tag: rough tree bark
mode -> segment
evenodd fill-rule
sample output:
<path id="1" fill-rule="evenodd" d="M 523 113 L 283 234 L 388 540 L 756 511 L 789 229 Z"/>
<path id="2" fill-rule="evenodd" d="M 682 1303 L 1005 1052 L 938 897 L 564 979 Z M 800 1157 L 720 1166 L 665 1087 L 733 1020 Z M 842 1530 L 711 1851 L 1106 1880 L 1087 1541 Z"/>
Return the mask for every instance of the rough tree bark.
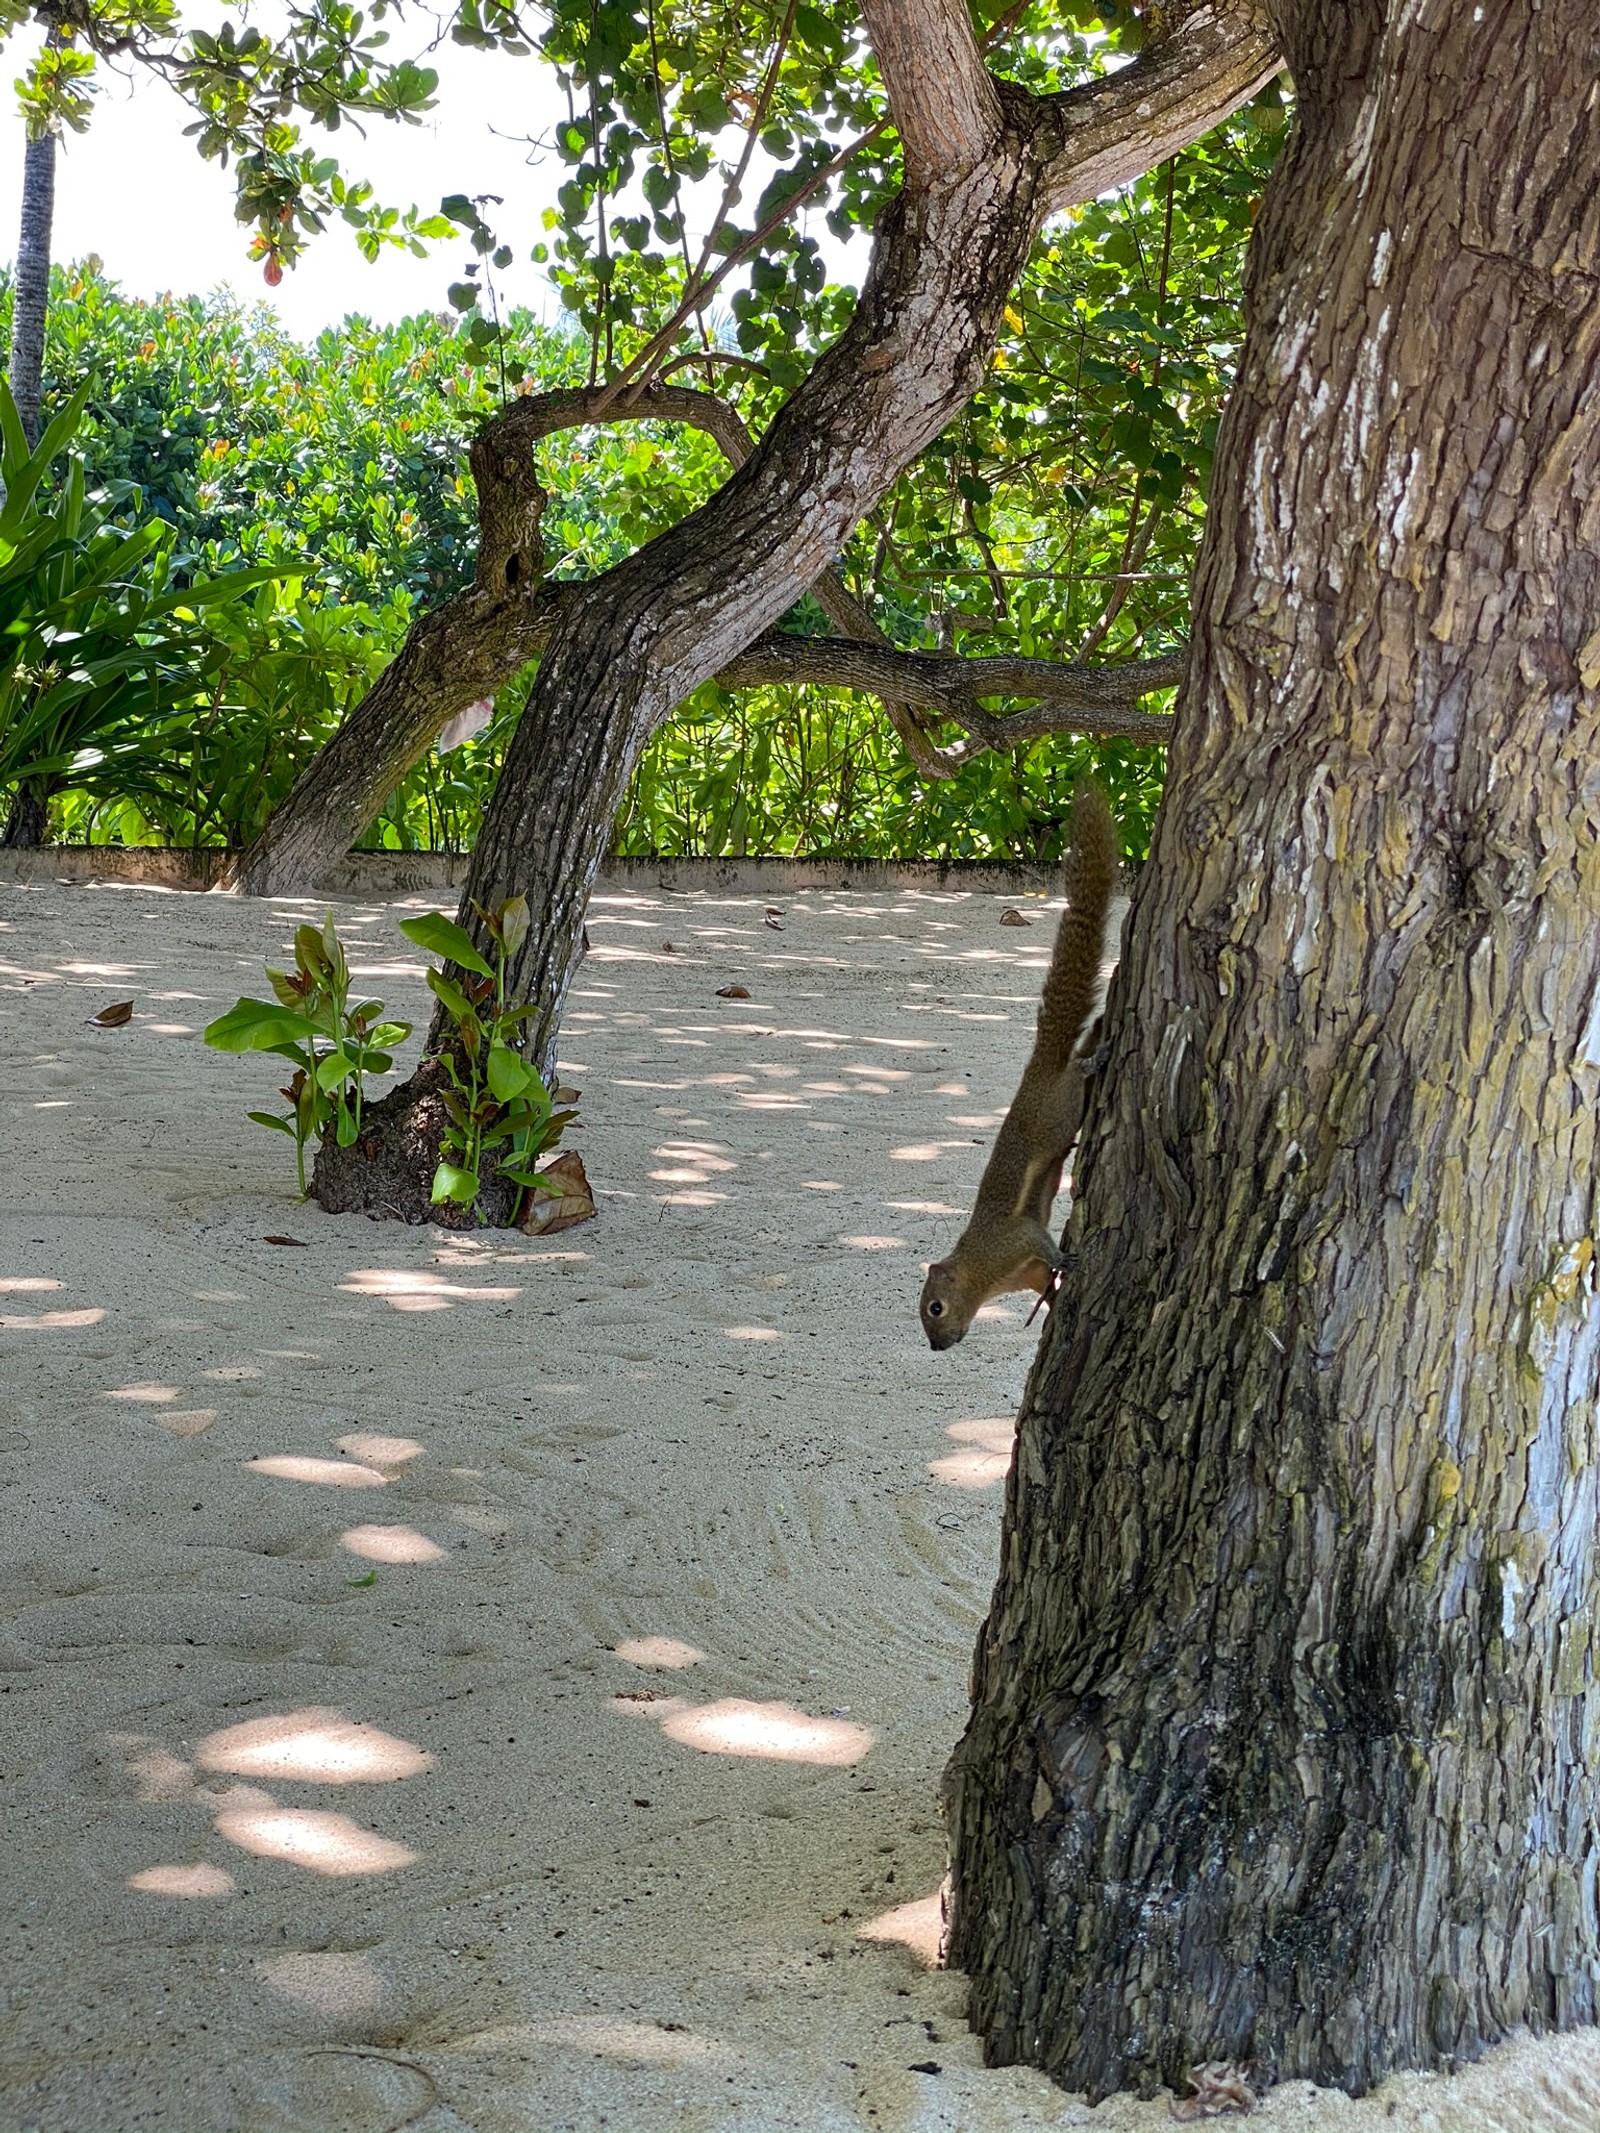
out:
<path id="1" fill-rule="evenodd" d="M 1596 1791 L 1596 1105 L 1600 1090 L 1600 392 L 1600 20 L 1589 0 L 1425 10 L 1410 0 L 1276 0 L 1300 116 L 1259 221 L 1249 280 L 1249 334 L 1217 461 L 1168 785 L 1109 1011 L 1109 1057 L 1080 1155 L 1068 1274 L 1025 1399 L 996 1597 L 976 1655 L 974 1716 L 948 1778 L 954 1862 L 952 1943 L 991 2062 L 1029 2061 L 1091 2097 L 1228 2059 L 1363 2090 L 1395 2066 L 1451 2066 L 1509 2033 L 1593 2022 L 1600 1960 Z"/>
<path id="2" fill-rule="evenodd" d="M 461 911 L 525 894 L 533 923 L 508 976 L 515 996 L 537 1008 L 527 1027 L 529 1056 L 548 1070 L 580 942 L 583 913 L 624 788 L 651 733 L 679 701 L 763 634 L 826 569 L 864 513 L 974 392 L 993 348 L 1004 304 L 1046 216 L 1114 185 L 1189 143 L 1249 96 L 1280 64 L 1273 35 L 1255 0 L 1214 0 L 1169 8 L 1132 65 L 1072 92 L 1039 97 L 987 74 L 962 0 L 866 0 L 865 16 L 904 148 L 905 187 L 879 220 L 871 266 L 855 316 L 722 489 L 699 510 L 557 608 L 535 685 L 480 831 Z M 947 57 L 929 68 L 930 36 Z"/>
<path id="3" fill-rule="evenodd" d="M 13 285 L 13 304 L 8 372 L 10 385 L 30 447 L 38 445 L 45 337 L 52 249 L 57 143 L 55 131 L 48 129 L 25 143 L 20 225 Z M 62 42 L 60 30 L 52 27 L 49 42 Z"/>
<path id="4" fill-rule="evenodd" d="M 30 448 L 38 445 L 45 335 L 51 266 L 57 142 L 54 131 L 48 130 L 25 143 L 19 236 L 14 275 L 8 374 L 11 389 Z M 0 837 L 0 848 L 36 847 L 42 844 L 47 830 L 51 784 L 37 780 L 18 789 L 13 796 Z M 61 30 L 51 27 L 49 42 L 60 43 Z"/>

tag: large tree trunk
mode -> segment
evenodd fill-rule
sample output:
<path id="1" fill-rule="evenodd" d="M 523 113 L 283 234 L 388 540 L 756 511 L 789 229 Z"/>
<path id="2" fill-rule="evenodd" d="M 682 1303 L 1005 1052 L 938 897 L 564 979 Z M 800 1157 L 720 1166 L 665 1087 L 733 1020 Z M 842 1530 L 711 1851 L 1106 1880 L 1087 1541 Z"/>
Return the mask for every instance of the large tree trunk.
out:
<path id="1" fill-rule="evenodd" d="M 1247 346 L 1218 461 L 1194 607 L 1194 658 L 1165 797 L 1110 1008 L 1110 1058 L 1081 1153 L 1069 1272 L 1028 1390 L 1006 1513 L 1002 1573 L 976 1658 L 974 1717 L 949 1777 L 954 1869 L 952 1960 L 973 1974 L 971 2011 L 993 2063 L 1026 2061 L 1095 2096 L 1227 2059 L 1363 2090 L 1395 2066 L 1450 2066 L 1510 2032 L 1592 2022 L 1600 1957 L 1596 1790 L 1596 1102 L 1600 1095 L 1600 103 L 1600 22 L 1590 0 L 1425 11 L 1405 0 L 1279 0 L 1300 118 L 1257 229 Z"/>

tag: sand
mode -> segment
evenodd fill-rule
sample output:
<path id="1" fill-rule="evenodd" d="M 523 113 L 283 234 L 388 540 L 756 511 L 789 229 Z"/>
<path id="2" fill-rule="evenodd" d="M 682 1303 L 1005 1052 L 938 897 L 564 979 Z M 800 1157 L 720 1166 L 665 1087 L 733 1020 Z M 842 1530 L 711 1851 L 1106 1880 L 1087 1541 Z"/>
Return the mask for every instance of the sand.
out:
<path id="1" fill-rule="evenodd" d="M 966 1665 L 991 1580 L 1011 1422 L 1034 1341 L 1019 1302 L 991 1308 L 960 1350 L 931 1356 L 913 1316 L 922 1262 L 953 1239 L 1025 1048 L 1049 928 L 1001 929 L 998 898 L 927 891 L 793 894 L 773 931 L 757 898 L 600 893 L 563 1043 L 600 1220 L 543 1242 L 332 1219 L 294 1200 L 291 1147 L 243 1118 L 272 1099 L 274 1062 L 213 1055 L 197 1035 L 321 907 L 138 888 L 0 884 L 4 1179 L 0 1183 L 0 1761 L 7 1793 L 1 2126 L 78 2129 L 644 2129 L 1170 2126 L 1166 2100 L 1087 2107 L 1031 2072 L 983 2071 L 956 1977 L 922 1967 L 943 1862 L 936 1787 L 963 1720 Z M 1261 2127 L 1573 2128 L 1600 2125 L 1600 2052 L 1592 2035 L 1511 2046 L 1458 2079 L 1407 2077 L 1360 2104 L 1292 2084 L 1256 2114 Z M 341 904 L 355 969 L 396 1011 L 425 1018 L 420 958 L 396 931 L 407 905 Z M 91 1012 L 132 995 L 128 1027 L 90 1029 Z"/>

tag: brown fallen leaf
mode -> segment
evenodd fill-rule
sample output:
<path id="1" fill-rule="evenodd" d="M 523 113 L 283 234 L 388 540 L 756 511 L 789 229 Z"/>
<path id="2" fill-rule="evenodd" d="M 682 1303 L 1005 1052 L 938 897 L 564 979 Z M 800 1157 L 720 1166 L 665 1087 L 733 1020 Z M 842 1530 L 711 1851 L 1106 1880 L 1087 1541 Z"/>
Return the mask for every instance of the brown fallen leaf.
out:
<path id="1" fill-rule="evenodd" d="M 1022 927 L 1031 925 L 1032 920 L 1015 907 L 1009 907 L 1000 914 L 999 923 L 1005 926 Z"/>
<path id="2" fill-rule="evenodd" d="M 108 1005 L 87 1019 L 90 1026 L 109 1029 L 124 1026 L 132 1019 L 133 1003 L 132 999 Z"/>
<path id="3" fill-rule="evenodd" d="M 746 1000 L 752 998 L 749 990 L 740 984 L 734 983 L 716 989 L 716 996 L 720 998 Z"/>
<path id="4" fill-rule="evenodd" d="M 1248 2115 L 1254 2111 L 1258 2099 L 1245 2078 L 1246 2069 L 1228 2062 L 1211 2062 L 1194 2068 L 1189 2076 L 1193 2094 L 1184 2100 L 1169 2099 L 1169 2113 L 1178 2122 L 1190 2122 L 1227 2115 Z"/>
<path id="5" fill-rule="evenodd" d="M 781 920 L 784 914 L 780 908 L 767 906 L 764 911 L 764 925 L 772 930 L 782 930 Z"/>
<path id="6" fill-rule="evenodd" d="M 520 1226 L 528 1234 L 543 1236 L 563 1231 L 595 1217 L 597 1209 L 581 1158 L 576 1152 L 568 1150 L 541 1168 L 540 1174 L 560 1186 L 557 1192 L 530 1191 Z"/>
<path id="7" fill-rule="evenodd" d="M 272 1246 L 307 1248 L 304 1241 L 285 1234 L 270 1234 L 264 1236 L 262 1240 Z"/>
<path id="8" fill-rule="evenodd" d="M 550 1092 L 553 1103 L 559 1104 L 573 1104 L 579 1101 L 582 1092 L 577 1088 L 558 1082 Z"/>
<path id="9" fill-rule="evenodd" d="M 675 944 L 669 940 L 663 940 L 662 945 L 663 952 L 670 954 L 678 952 Z"/>

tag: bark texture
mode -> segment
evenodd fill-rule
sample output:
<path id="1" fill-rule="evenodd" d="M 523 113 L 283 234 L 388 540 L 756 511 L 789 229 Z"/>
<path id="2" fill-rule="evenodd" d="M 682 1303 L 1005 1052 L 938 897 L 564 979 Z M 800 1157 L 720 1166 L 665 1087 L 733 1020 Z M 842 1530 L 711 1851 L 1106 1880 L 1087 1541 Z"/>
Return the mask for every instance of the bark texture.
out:
<path id="1" fill-rule="evenodd" d="M 20 225 L 15 269 L 9 367 L 10 385 L 30 448 L 39 440 L 43 361 L 51 263 L 57 143 L 53 130 L 25 143 Z M 52 29 L 51 42 L 61 42 L 60 32 Z"/>
<path id="2" fill-rule="evenodd" d="M 1596 1101 L 1600 1094 L 1600 169 L 1600 20 L 1587 0 L 1430 10 L 1411 0 L 1283 0 L 1276 10 L 1300 105 L 1296 134 L 1257 225 L 1247 345 L 1219 451 L 1168 785 L 1108 1012 L 1109 1059 L 1080 1150 L 1068 1274 L 1026 1393 L 996 1596 L 975 1657 L 973 1719 L 948 1777 L 954 1872 L 952 1943 L 991 2062 L 1029 2061 L 1093 2097 L 1223 2059 L 1363 2090 L 1396 2066 L 1451 2066 L 1510 2033 L 1593 2022 L 1600 1955 L 1596 1786 Z"/>

